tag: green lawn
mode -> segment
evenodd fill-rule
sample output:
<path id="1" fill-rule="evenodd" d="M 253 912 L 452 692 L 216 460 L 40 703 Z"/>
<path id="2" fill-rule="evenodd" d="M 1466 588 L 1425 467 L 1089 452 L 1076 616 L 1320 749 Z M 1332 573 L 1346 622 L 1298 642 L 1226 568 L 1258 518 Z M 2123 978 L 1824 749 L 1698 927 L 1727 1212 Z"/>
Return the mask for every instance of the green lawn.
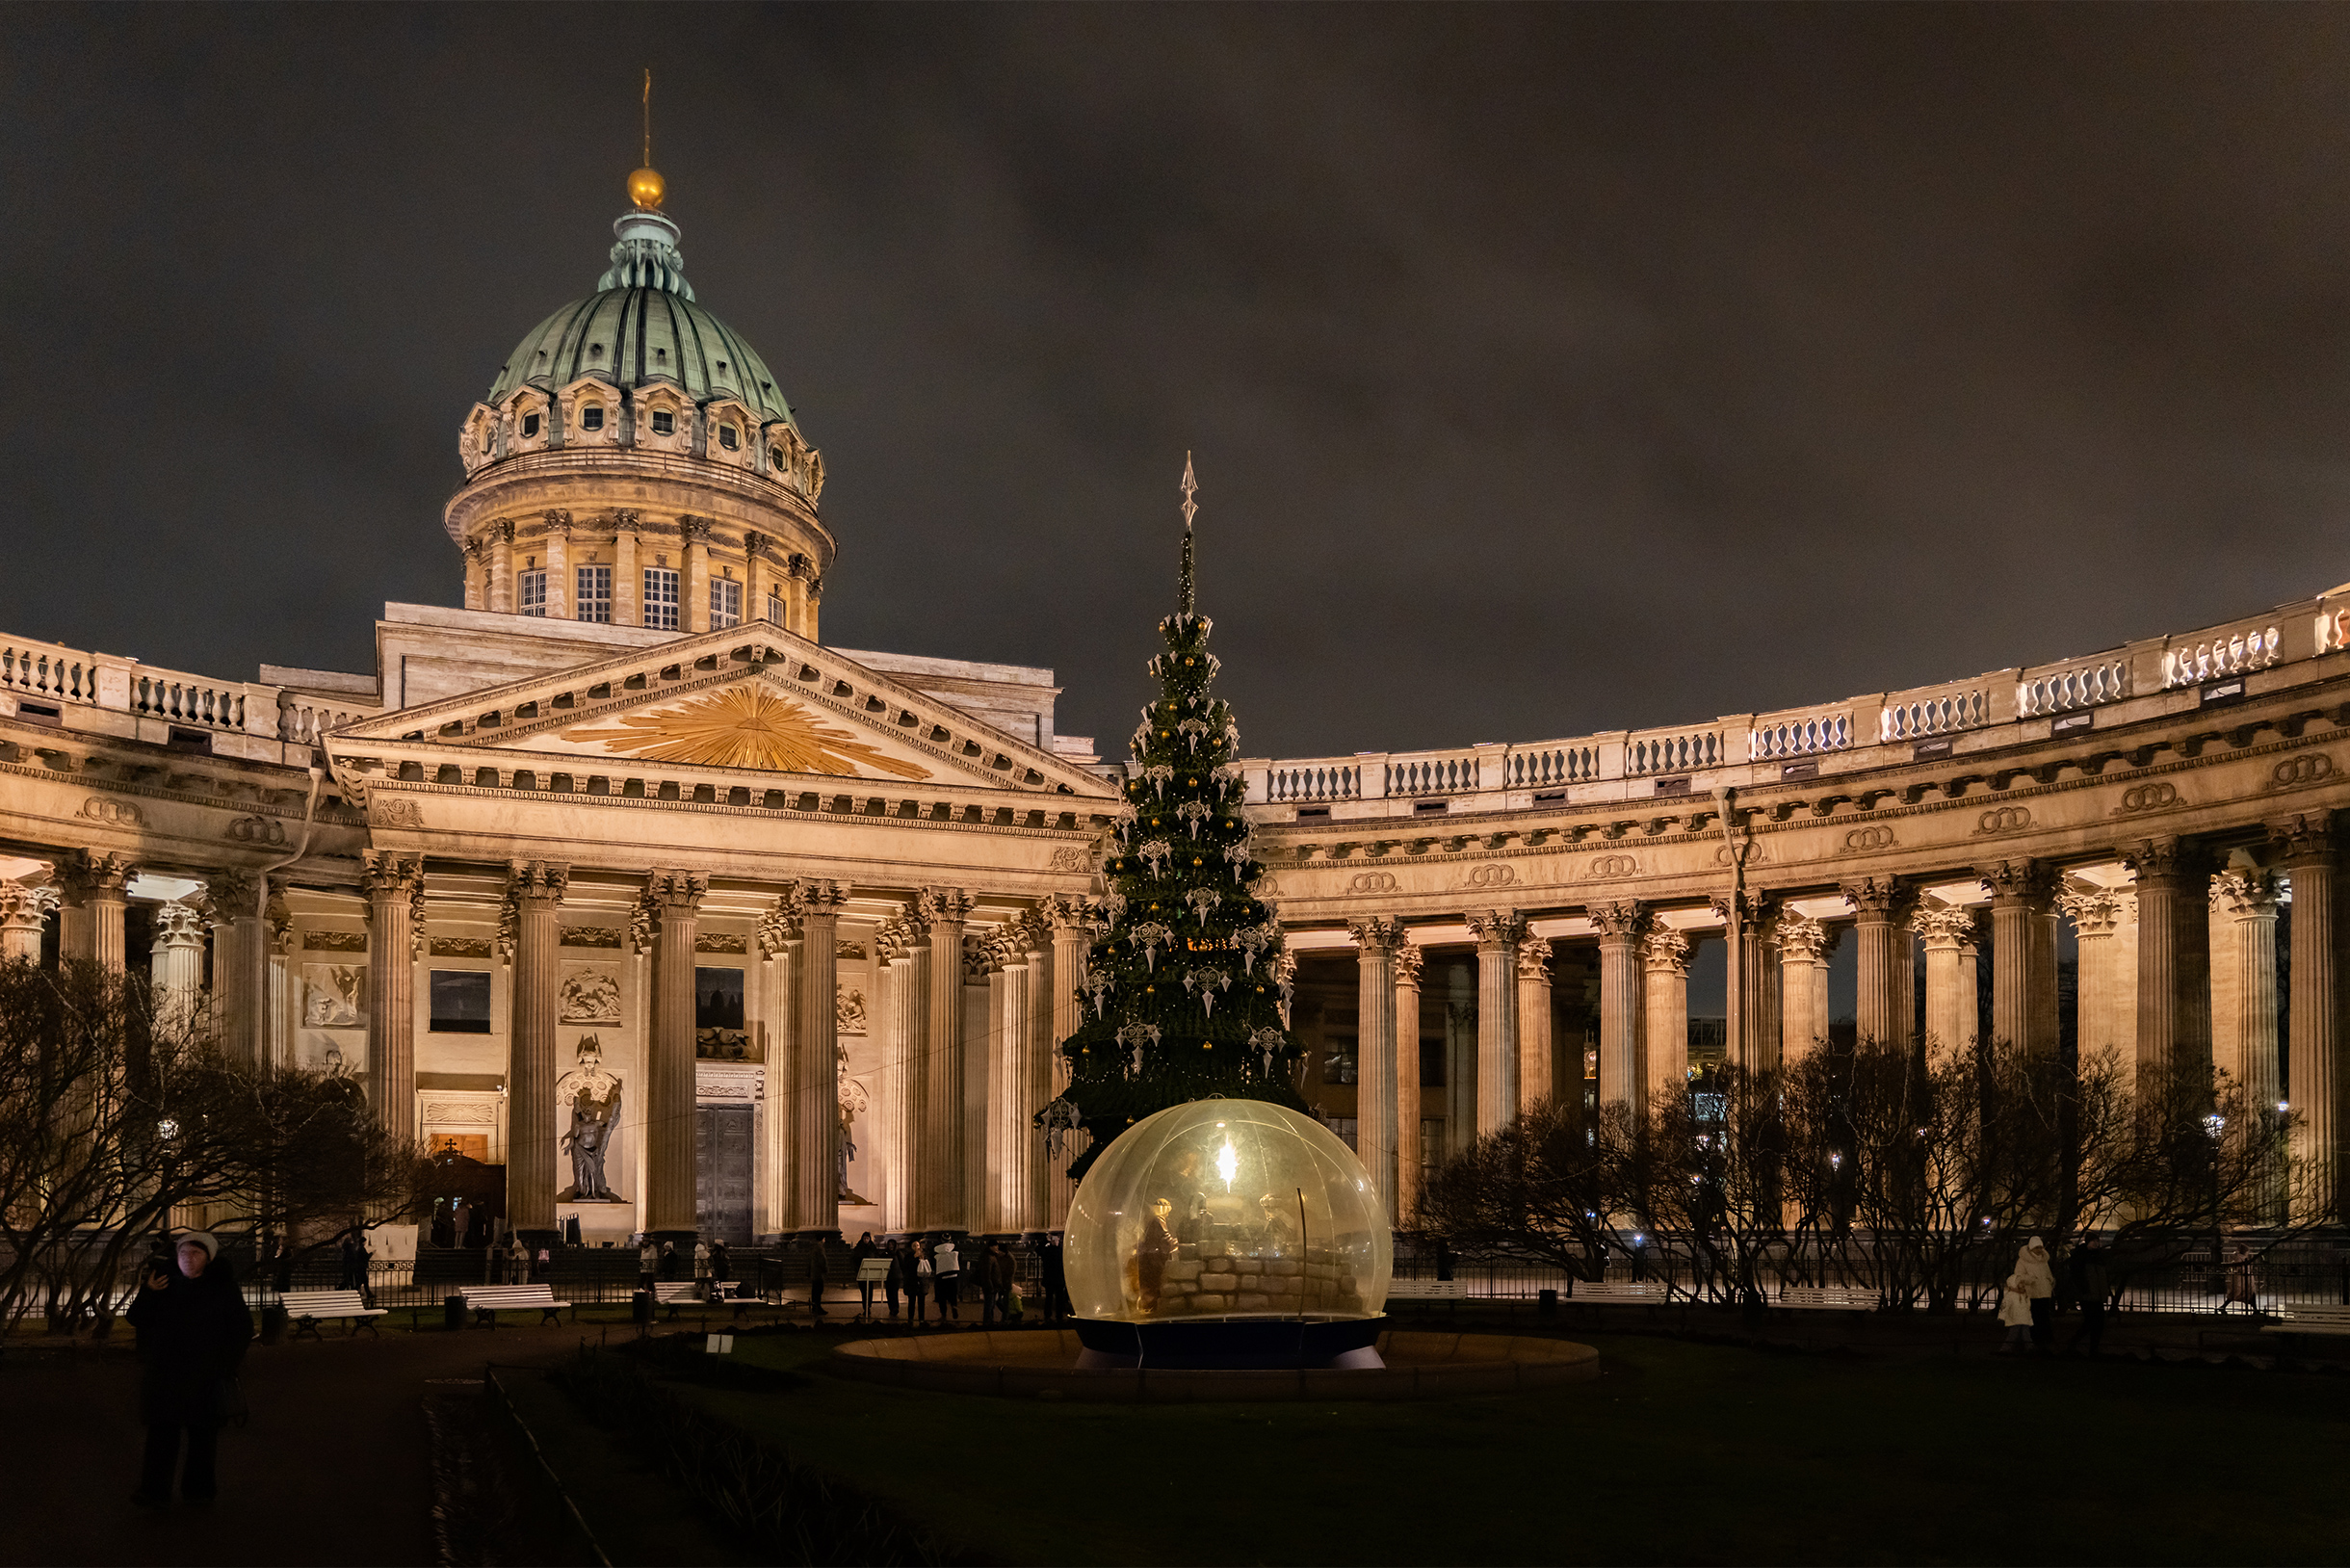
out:
<path id="1" fill-rule="evenodd" d="M 821 1373 L 833 1335 L 739 1337 L 744 1361 L 819 1372 L 811 1386 L 763 1396 L 692 1390 L 709 1407 L 903 1507 L 921 1527 L 991 1558 L 1015 1562 L 1948 1561 L 1952 1562 L 2335 1561 L 2350 1557 L 2346 1384 L 2331 1377 L 2106 1362 L 1856 1359 L 1598 1336 L 1606 1375 L 1554 1394 L 1419 1404 L 1114 1406 L 986 1399 L 884 1389 Z"/>

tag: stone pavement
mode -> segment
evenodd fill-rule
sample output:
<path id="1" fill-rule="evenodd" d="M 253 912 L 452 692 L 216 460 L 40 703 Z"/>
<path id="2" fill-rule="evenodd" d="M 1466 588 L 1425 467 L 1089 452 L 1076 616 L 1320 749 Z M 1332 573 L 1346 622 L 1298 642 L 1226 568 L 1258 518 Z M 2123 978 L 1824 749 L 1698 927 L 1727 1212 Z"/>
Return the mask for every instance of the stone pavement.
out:
<path id="1" fill-rule="evenodd" d="M 143 1434 L 136 1409 L 137 1366 L 128 1348 L 42 1350 L 37 1339 L 0 1354 L 0 1495 L 10 1499 L 9 1529 L 0 1531 L 0 1564 L 428 1564 L 436 1561 L 431 1448 L 422 1402 L 436 1388 L 471 1394 L 486 1361 L 524 1365 L 559 1359 L 599 1333 L 599 1325 L 532 1328 L 513 1323 L 495 1330 L 404 1332 L 345 1339 L 329 1328 L 324 1341 L 252 1346 L 241 1380 L 252 1416 L 248 1425 L 222 1433 L 219 1503 L 209 1512 L 180 1505 L 155 1515 L 130 1505 Z"/>

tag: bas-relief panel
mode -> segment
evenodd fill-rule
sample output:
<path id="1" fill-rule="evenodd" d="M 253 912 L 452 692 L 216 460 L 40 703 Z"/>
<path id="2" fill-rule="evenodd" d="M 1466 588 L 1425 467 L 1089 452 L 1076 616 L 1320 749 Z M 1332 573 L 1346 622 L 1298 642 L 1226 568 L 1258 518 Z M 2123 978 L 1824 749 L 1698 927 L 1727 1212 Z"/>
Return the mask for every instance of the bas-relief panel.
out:
<path id="1" fill-rule="evenodd" d="M 293 1058 L 296 1067 L 316 1071 L 343 1073 L 363 1078 L 368 1068 L 365 1033 L 331 1033 L 306 1029 L 296 1031 Z"/>
<path id="2" fill-rule="evenodd" d="M 809 774 L 926 780 L 933 771 L 877 734 L 843 728 L 805 704 L 752 679 L 731 686 L 568 727 L 519 737 L 508 744 L 514 749 L 570 754 L 613 760 L 713 766 Z"/>
<path id="3" fill-rule="evenodd" d="M 309 1029 L 363 1029 L 366 1024 L 367 1001 L 367 964 L 342 964 L 307 962 L 302 965 L 302 1023 Z"/>
<path id="4" fill-rule="evenodd" d="M 617 1028 L 622 1022 L 620 970 L 616 963 L 564 960 L 559 993 L 559 1024 Z"/>

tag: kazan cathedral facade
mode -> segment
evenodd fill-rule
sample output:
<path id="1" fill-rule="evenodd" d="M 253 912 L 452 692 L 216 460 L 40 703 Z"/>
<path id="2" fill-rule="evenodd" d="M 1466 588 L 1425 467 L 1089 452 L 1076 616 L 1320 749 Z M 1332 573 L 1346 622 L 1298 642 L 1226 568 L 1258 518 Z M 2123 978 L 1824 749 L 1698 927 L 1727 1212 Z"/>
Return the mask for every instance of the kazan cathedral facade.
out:
<path id="1" fill-rule="evenodd" d="M 265 666 L 247 684 L 0 635 L 0 952 L 147 967 L 166 990 L 208 992 L 226 1050 L 248 1061 L 349 1070 L 388 1126 L 504 1170 L 506 1221 L 526 1237 L 770 1239 L 859 1230 L 1027 1232 L 1057 1226 L 1069 1197 L 1033 1118 L 1060 1089 L 1056 1044 L 1075 1032 L 1103 844 L 1124 807 L 1119 770 L 1055 727 L 1051 671 L 824 646 L 819 614 L 837 546 L 819 510 L 825 469 L 761 357 L 696 301 L 651 171 L 641 170 L 598 288 L 528 332 L 458 431 L 464 477 L 443 519 L 463 562 L 463 609 L 387 604 L 371 674 Z M 1242 764 L 1310 1102 L 1359 1152 L 1399 1223 L 1431 1164 L 1547 1095 L 1635 1104 L 1724 1056 L 1763 1066 L 1838 1037 L 2072 1043 L 2138 1063 L 2212 1060 L 2292 1112 L 2323 1203 L 2342 1169 L 2345 934 L 2336 819 L 2350 802 L 2350 585 L 2221 624 L 2057 662 L 1770 713 L 1530 743 Z"/>

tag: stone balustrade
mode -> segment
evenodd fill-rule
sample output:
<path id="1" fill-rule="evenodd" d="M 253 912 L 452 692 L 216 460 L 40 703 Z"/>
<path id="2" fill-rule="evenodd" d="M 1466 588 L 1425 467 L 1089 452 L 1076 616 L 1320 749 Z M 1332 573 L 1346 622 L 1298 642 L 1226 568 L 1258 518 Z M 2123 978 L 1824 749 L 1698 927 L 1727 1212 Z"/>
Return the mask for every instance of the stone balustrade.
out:
<path id="1" fill-rule="evenodd" d="M 1554 741 L 1324 758 L 1247 760 L 1242 765 L 1251 804 L 1335 810 L 1338 815 L 1410 815 L 1442 798 L 1454 810 L 1522 810 L 1535 800 L 1604 801 L 1872 769 L 1911 756 L 1996 748 L 2088 726 L 2152 717 L 2213 682 L 2259 673 L 2275 681 L 2279 668 L 2350 647 L 2350 593 L 2313 597 L 2208 628 L 2135 641 L 2105 653 L 1988 672 L 1968 679 L 1763 714 L 1725 716 L 1711 724 L 1611 732 Z"/>
<path id="2" fill-rule="evenodd" d="M 274 685 L 233 682 L 146 665 L 137 660 L 19 639 L 0 640 L 0 711 L 71 729 L 169 745 L 185 745 L 191 731 L 201 734 L 209 750 L 250 760 L 301 764 L 327 729 L 379 710 L 375 704 L 343 699 L 330 705 L 309 701 Z"/>

